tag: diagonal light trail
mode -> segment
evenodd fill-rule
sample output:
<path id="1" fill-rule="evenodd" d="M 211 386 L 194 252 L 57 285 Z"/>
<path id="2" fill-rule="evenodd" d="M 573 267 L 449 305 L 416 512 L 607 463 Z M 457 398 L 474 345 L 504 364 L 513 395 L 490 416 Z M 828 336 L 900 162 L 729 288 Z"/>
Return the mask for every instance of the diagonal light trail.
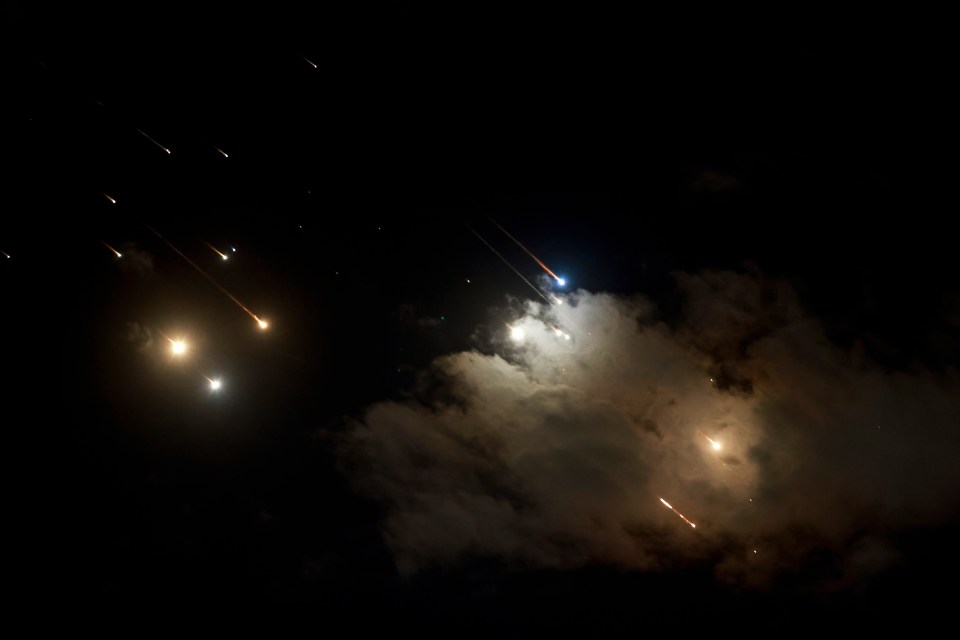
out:
<path id="1" fill-rule="evenodd" d="M 494 219 L 488 216 L 488 219 L 502 231 L 506 235 L 512 240 L 532 258 L 550 275 L 561 285 L 565 284 L 564 280 L 558 276 L 550 269 L 524 245 L 512 235 Z"/>
<path id="2" fill-rule="evenodd" d="M 202 275 L 213 284 L 256 321 L 260 329 L 265 329 L 269 326 L 267 322 L 261 319 L 244 305 L 232 294 L 217 282 L 158 232 L 154 228 L 147 224 L 146 226 L 172 249 L 198 271 Z"/>

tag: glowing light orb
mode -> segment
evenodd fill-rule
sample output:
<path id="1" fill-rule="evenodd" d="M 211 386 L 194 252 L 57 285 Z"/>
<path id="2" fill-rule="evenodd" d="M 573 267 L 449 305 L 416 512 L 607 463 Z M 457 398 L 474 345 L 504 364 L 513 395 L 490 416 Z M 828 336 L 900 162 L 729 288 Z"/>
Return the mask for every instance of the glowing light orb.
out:
<path id="1" fill-rule="evenodd" d="M 716 451 L 720 451 L 722 447 L 721 443 L 701 433 L 707 441 L 712 449 Z"/>
<path id="2" fill-rule="evenodd" d="M 225 254 L 222 255 L 222 260 L 226 261 L 228 258 L 229 257 Z"/>
<path id="3" fill-rule="evenodd" d="M 525 331 L 520 327 L 512 327 L 510 330 L 510 336 L 514 341 L 519 342 L 523 341 L 525 337 Z"/>
<path id="4" fill-rule="evenodd" d="M 257 322 L 260 329 L 263 330 L 267 329 L 269 325 L 269 323 L 263 320 L 259 319 L 258 318 Z"/>
<path id="5" fill-rule="evenodd" d="M 210 382 L 210 388 L 212 391 L 216 391 L 220 389 L 222 385 L 221 380 L 219 379 L 211 379 Z"/>
<path id="6" fill-rule="evenodd" d="M 562 287 L 566 285 L 566 281 L 565 278 L 561 278 L 563 277 L 557 279 L 557 284 Z"/>
<path id="7" fill-rule="evenodd" d="M 178 356 L 182 355 L 186 353 L 187 347 L 186 343 L 182 340 L 178 340 L 176 341 L 172 341 L 171 347 L 171 351 L 173 355 Z"/>

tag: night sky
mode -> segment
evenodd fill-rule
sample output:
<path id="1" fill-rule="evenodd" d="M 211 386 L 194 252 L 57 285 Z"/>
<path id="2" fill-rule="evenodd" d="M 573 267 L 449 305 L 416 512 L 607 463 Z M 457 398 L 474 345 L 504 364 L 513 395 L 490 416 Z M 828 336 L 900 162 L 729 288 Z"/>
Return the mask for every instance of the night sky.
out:
<path id="1" fill-rule="evenodd" d="M 336 7 L 203 8 L 144 2 L 126 10 L 13 2 L 4 11 L 4 193 L 0 226 L 3 350 L 8 552 L 23 602 L 42 620 L 129 623 L 128 631 L 196 612 L 232 621 L 284 611 L 284 622 L 305 616 L 314 629 L 519 637 L 661 631 L 760 634 L 948 619 L 960 528 L 960 295 L 948 171 L 939 161 L 942 43 L 888 17 L 777 17 L 754 29 L 755 16 L 616 15 L 572 9 L 392 2 Z M 181 338 L 189 347 L 179 358 L 169 350 Z"/>

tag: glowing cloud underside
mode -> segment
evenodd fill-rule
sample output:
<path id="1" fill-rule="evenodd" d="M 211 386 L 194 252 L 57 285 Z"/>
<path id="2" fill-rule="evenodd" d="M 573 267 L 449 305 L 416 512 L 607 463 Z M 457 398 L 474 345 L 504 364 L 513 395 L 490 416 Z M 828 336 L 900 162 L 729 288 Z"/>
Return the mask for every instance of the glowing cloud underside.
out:
<path id="1" fill-rule="evenodd" d="M 400 571 L 408 573 L 480 553 L 533 566 L 564 568 L 598 563 L 635 569 L 660 569 L 692 560 L 715 563 L 713 571 L 720 580 L 750 586 L 767 584 L 777 573 L 803 564 L 815 549 L 826 549 L 853 572 L 873 570 L 857 559 L 863 545 L 895 545 L 889 533 L 906 521 L 932 527 L 960 509 L 960 473 L 930 473 L 929 469 L 955 469 L 960 447 L 954 426 L 960 411 L 960 379 L 955 374 L 895 373 L 863 363 L 853 367 L 848 353 L 832 346 L 787 285 L 730 273 L 677 274 L 685 305 L 672 327 L 647 299 L 581 292 L 569 295 L 565 306 L 527 302 L 522 316 L 509 324 L 510 350 L 496 344 L 436 359 L 409 401 L 384 401 L 368 407 L 345 436 L 343 451 L 354 463 L 353 479 L 364 493 L 385 504 L 384 532 Z M 684 528 L 662 514 L 675 505 L 697 519 Z M 909 438 L 875 428 L 879 415 L 885 423 L 910 425 Z M 564 318 L 585 329 L 559 340 L 554 328 L 572 326 Z M 703 383 L 716 368 L 725 372 L 725 387 Z"/>

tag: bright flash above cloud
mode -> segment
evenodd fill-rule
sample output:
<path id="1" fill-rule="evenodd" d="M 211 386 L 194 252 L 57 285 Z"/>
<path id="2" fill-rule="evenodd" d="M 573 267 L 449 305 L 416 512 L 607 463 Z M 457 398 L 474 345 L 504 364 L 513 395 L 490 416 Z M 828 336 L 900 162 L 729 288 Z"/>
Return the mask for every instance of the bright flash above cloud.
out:
<path id="1" fill-rule="evenodd" d="M 895 561 L 895 548 L 883 540 L 884 532 L 917 524 L 935 524 L 956 510 L 960 496 L 960 440 L 954 424 L 960 412 L 960 382 L 956 374 L 894 373 L 863 364 L 828 342 L 818 322 L 803 312 L 789 286 L 745 275 L 712 272 L 676 277 L 685 298 L 684 313 L 673 327 L 657 320 L 657 311 L 647 299 L 578 291 L 561 307 L 530 302 L 502 333 L 496 353 L 461 352 L 436 359 L 423 380 L 443 380 L 444 393 L 421 393 L 420 400 L 375 403 L 351 426 L 343 446 L 355 483 L 389 507 L 382 528 L 402 573 L 454 562 L 467 554 L 490 555 L 519 566 L 564 567 L 604 564 L 640 570 L 660 569 L 690 562 L 711 562 L 720 580 L 761 587 L 777 574 L 800 567 L 809 551 L 822 548 L 865 575 L 878 570 L 869 560 Z M 885 553 L 863 554 L 866 542 Z"/>

